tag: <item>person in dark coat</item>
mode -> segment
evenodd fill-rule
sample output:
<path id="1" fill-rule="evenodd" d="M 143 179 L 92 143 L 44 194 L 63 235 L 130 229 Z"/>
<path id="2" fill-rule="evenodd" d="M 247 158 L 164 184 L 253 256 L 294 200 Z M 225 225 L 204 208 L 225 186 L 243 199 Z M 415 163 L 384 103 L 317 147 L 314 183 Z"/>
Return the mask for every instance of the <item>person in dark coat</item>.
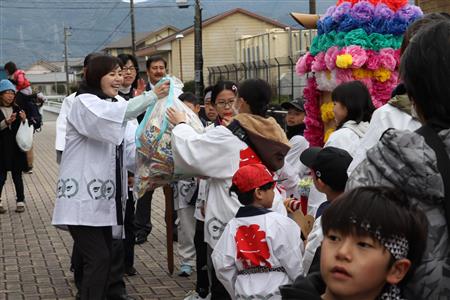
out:
<path id="1" fill-rule="evenodd" d="M 22 152 L 16 141 L 16 135 L 21 123 L 26 120 L 26 114 L 19 106 L 15 104 L 15 100 L 16 88 L 10 81 L 5 79 L 0 81 L 0 213 L 6 213 L 1 197 L 1 193 L 6 180 L 8 171 L 12 172 L 12 178 L 15 186 L 17 198 L 17 203 L 16 212 L 24 212 L 25 208 L 24 203 L 24 189 L 22 177 L 22 172 L 27 169 L 27 161 L 25 152 Z"/>

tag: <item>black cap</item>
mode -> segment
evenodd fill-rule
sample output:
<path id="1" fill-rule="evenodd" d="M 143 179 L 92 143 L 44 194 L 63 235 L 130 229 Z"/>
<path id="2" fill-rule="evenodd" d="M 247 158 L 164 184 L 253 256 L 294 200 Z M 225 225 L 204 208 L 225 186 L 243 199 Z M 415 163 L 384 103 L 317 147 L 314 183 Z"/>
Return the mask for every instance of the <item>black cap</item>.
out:
<path id="1" fill-rule="evenodd" d="M 281 107 L 287 110 L 291 108 L 293 108 L 303 112 L 305 112 L 304 104 L 304 100 L 301 99 L 301 98 L 297 98 L 289 102 L 285 102 L 281 104 Z"/>
<path id="2" fill-rule="evenodd" d="M 314 171 L 317 178 L 319 178 L 327 185 L 335 191 L 344 191 L 348 179 L 347 170 L 352 160 L 351 155 L 345 150 L 330 146 L 324 148 L 316 147 L 312 147 L 302 152 L 300 159 L 302 163 Z"/>

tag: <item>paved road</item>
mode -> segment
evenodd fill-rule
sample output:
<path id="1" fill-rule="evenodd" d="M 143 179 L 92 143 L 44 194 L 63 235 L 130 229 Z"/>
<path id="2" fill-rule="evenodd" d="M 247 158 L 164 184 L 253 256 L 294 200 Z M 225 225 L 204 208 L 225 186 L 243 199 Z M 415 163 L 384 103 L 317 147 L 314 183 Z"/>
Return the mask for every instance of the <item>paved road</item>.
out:
<path id="1" fill-rule="evenodd" d="M 35 135 L 34 149 L 35 153 L 34 172 L 31 176 L 24 174 L 26 205 L 26 213 L 19 214 L 14 212 L 15 206 L 15 196 L 14 189 L 10 175 L 7 181 L 2 197 L 8 210 L 6 214 L 0 215 L 0 299 L 24 299 L 28 300 L 41 299 L 73 299 L 76 292 L 73 281 L 73 275 L 69 270 L 72 239 L 67 232 L 56 229 L 50 225 L 55 196 L 55 184 L 58 170 L 55 160 L 54 141 L 55 117 L 51 115 L 46 115 L 43 131 Z M 136 247 L 136 261 L 135 266 L 138 271 L 138 275 L 126 278 L 128 293 L 138 299 L 182 299 L 186 293 L 194 288 L 195 274 L 189 278 L 181 278 L 176 275 L 170 276 L 167 271 L 166 260 L 165 232 L 162 189 L 158 189 L 154 195 L 152 218 L 154 226 L 148 242 Z"/>

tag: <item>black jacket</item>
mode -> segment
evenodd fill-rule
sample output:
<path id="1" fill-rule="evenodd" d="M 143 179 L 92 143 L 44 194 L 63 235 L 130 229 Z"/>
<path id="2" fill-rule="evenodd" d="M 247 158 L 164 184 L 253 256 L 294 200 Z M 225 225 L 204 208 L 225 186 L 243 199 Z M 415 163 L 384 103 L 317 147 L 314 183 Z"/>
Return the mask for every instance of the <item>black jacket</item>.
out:
<path id="1" fill-rule="evenodd" d="M 27 169 L 27 161 L 25 152 L 21 151 L 17 144 L 16 139 L 16 135 L 20 125 L 21 121 L 19 116 L 19 112 L 23 109 L 18 106 L 14 104 L 13 109 L 13 113 L 17 114 L 16 120 L 12 123 L 10 127 L 0 130 L 0 170 L 4 171 L 4 170 L 8 171 L 17 170 L 23 171 Z M 6 118 L 0 109 L 0 122 Z"/>
<path id="2" fill-rule="evenodd" d="M 289 285 L 280 286 L 280 291 L 283 299 L 288 300 L 321 300 L 321 295 L 324 294 L 326 286 L 321 277 L 320 273 L 314 273 L 305 277 L 301 276 L 297 277 L 293 284 Z"/>

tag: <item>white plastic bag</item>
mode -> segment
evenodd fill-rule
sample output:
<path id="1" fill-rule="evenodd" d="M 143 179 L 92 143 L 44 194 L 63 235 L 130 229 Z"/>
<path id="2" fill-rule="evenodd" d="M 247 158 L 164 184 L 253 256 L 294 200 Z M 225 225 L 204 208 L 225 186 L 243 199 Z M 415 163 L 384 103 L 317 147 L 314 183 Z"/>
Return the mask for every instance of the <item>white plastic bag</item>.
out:
<path id="1" fill-rule="evenodd" d="M 177 110 L 185 113 L 187 117 L 186 123 L 191 126 L 199 133 L 203 132 L 204 128 L 198 116 L 175 96 L 174 87 L 174 81 L 169 79 L 171 82 L 168 97 L 158 100 L 155 104 L 147 109 L 144 119 L 142 120 L 136 133 L 136 167 L 134 192 L 138 200 L 146 191 L 169 183 L 172 181 L 182 179 L 179 175 L 174 174 L 174 166 L 171 142 L 171 134 L 172 126 L 167 119 L 166 112 L 169 107 L 173 107 Z M 160 81 L 168 80 L 168 78 L 164 78 Z M 185 174 L 185 178 L 192 177 Z"/>
<path id="2" fill-rule="evenodd" d="M 25 120 L 25 121 L 21 123 L 16 135 L 16 141 L 20 149 L 25 152 L 29 151 L 32 147 L 33 141 L 33 137 L 34 129 L 32 125 L 29 125 L 28 120 Z"/>

